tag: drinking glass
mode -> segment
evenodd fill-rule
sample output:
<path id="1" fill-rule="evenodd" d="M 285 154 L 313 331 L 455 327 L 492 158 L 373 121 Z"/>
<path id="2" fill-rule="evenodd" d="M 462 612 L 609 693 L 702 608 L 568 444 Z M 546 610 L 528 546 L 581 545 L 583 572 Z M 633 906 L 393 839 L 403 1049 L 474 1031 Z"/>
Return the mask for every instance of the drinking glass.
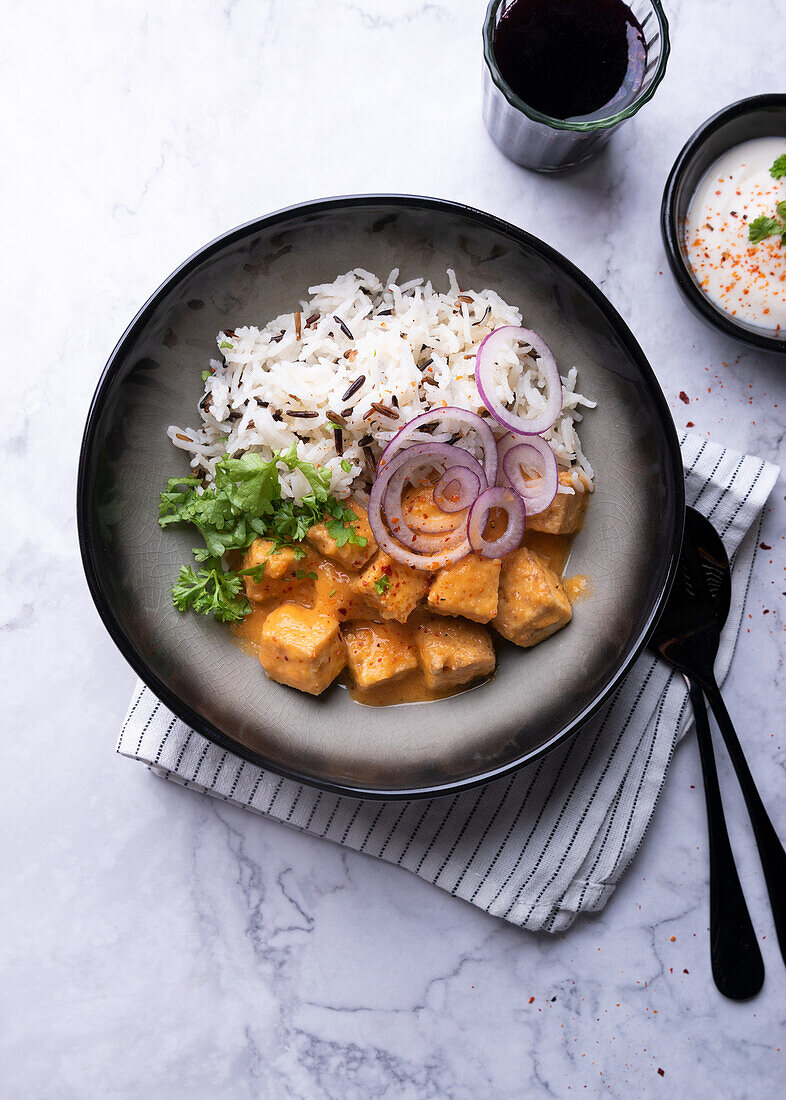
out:
<path id="1" fill-rule="evenodd" d="M 634 114 L 652 97 L 664 74 L 670 49 L 667 19 L 659 0 L 630 0 L 628 5 L 643 31 L 646 50 L 646 63 L 643 81 L 635 94 L 620 106 L 609 104 L 609 114 L 605 115 L 603 109 L 581 119 L 557 119 L 541 113 L 520 99 L 506 81 L 497 64 L 494 52 L 494 36 L 501 17 L 515 0 L 490 0 L 483 28 L 484 61 L 483 76 L 483 119 L 492 140 L 506 157 L 527 168 L 544 172 L 558 171 L 589 159 L 605 144 L 613 131 Z"/>

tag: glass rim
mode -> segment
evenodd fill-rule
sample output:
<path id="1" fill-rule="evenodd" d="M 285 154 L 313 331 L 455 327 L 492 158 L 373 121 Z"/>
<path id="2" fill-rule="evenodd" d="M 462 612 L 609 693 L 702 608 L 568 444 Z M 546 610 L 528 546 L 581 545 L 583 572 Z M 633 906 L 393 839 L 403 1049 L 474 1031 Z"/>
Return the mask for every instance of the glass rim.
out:
<path id="1" fill-rule="evenodd" d="M 493 41 L 496 14 L 504 0 L 489 0 L 483 28 L 483 50 L 485 63 L 495 85 L 511 105 L 534 121 L 558 130 L 580 132 L 607 129 L 632 116 L 647 102 L 652 98 L 664 76 L 670 49 L 668 22 L 660 0 L 649 0 L 657 19 L 662 43 L 660 56 L 650 84 L 625 108 L 604 118 L 584 121 L 574 121 L 554 118 L 537 110 L 518 97 L 502 75 L 494 56 Z"/>

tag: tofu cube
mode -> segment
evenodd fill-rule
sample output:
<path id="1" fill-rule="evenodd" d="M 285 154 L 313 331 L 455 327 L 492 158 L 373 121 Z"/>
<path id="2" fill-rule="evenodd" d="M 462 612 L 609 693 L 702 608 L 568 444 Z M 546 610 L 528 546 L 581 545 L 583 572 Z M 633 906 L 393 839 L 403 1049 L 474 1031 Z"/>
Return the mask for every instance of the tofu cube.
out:
<path id="1" fill-rule="evenodd" d="M 500 578 L 498 611 L 495 626 L 501 635 L 518 646 L 531 647 L 558 631 L 570 621 L 572 614 L 571 605 L 556 573 L 551 570 L 541 556 L 526 547 L 521 547 L 503 558 Z"/>
<path id="2" fill-rule="evenodd" d="M 297 570 L 308 571 L 308 566 L 298 559 L 294 548 L 290 546 L 283 546 L 276 548 L 274 543 L 270 540 L 259 538 L 254 540 L 243 555 L 242 569 L 263 568 L 258 580 L 249 575 L 243 577 L 247 597 L 250 601 L 258 603 L 274 598 L 281 600 L 295 599 L 296 591 L 304 587 L 297 580 Z"/>
<path id="3" fill-rule="evenodd" d="M 393 622 L 381 624 L 366 622 L 356 622 L 346 627 L 343 632 L 347 653 L 348 667 L 357 686 L 362 689 L 372 688 L 395 681 L 417 669 L 418 663 L 416 650 L 409 631 L 401 625 Z"/>
<path id="4" fill-rule="evenodd" d="M 346 662 L 345 646 L 339 632 L 338 620 L 312 609 L 286 604 L 277 608 L 266 618 L 261 634 L 259 646 L 259 659 L 268 676 L 275 681 L 314 695 L 320 695 L 342 670 Z"/>
<path id="5" fill-rule="evenodd" d="M 581 528 L 590 495 L 589 491 L 580 492 L 574 491 L 573 495 L 558 493 L 552 503 L 543 511 L 532 516 L 527 516 L 527 528 L 551 534 L 573 534 Z M 572 487 L 571 472 L 562 469 L 559 474 L 559 483 L 563 486 Z"/>
<path id="6" fill-rule="evenodd" d="M 402 511 L 405 522 L 415 531 L 429 534 L 452 533 L 466 518 L 466 511 L 450 513 L 442 511 L 433 500 L 433 484 L 421 487 L 408 490 L 402 499 Z"/>
<path id="7" fill-rule="evenodd" d="M 438 614 L 453 616 L 462 616 L 479 623 L 487 623 L 497 615 L 498 592 L 501 563 L 499 559 L 484 558 L 476 554 L 472 554 L 461 560 L 442 568 L 436 573 L 427 597 L 428 608 Z"/>
<path id="8" fill-rule="evenodd" d="M 381 550 L 355 582 L 356 590 L 373 612 L 386 620 L 394 620 L 404 623 L 428 590 L 431 575 L 397 562 Z"/>
<path id="9" fill-rule="evenodd" d="M 339 547 L 328 531 L 326 522 L 322 522 L 311 527 L 306 537 L 308 542 L 320 553 L 348 570 L 359 571 L 373 556 L 377 550 L 377 545 L 370 527 L 366 510 L 360 505 L 354 502 L 349 502 L 349 506 L 357 517 L 357 521 L 353 526 L 353 532 L 366 540 L 366 544 L 361 546 L 354 542 L 348 542 Z"/>
<path id="10" fill-rule="evenodd" d="M 491 637 L 484 626 L 463 620 L 450 620 L 427 615 L 419 624 L 415 632 L 415 641 L 427 686 L 432 690 L 447 691 L 493 672 L 496 661 Z"/>

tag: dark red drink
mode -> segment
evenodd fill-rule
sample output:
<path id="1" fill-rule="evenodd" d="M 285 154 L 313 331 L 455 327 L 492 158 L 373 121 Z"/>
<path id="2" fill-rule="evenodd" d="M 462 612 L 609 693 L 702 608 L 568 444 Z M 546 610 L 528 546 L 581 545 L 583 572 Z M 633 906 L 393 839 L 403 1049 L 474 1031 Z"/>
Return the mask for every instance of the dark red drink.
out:
<path id="1" fill-rule="evenodd" d="M 506 10 L 494 32 L 493 47 L 499 71 L 517 96 L 531 107 L 553 118 L 566 119 L 599 114 L 612 114 L 633 100 L 644 78 L 646 51 L 642 29 L 629 7 L 620 0 L 515 0 Z"/>

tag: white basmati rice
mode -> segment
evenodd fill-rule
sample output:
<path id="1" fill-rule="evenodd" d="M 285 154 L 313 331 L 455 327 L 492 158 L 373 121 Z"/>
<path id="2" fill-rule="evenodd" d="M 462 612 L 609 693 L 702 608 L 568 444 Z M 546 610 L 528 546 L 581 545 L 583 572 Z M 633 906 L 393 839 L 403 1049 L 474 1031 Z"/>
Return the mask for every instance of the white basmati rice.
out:
<path id="1" fill-rule="evenodd" d="M 262 328 L 248 326 L 217 334 L 222 360 L 213 360 L 199 405 L 200 428 L 169 427 L 168 434 L 175 446 L 189 453 L 192 467 L 211 481 L 219 458 L 255 450 L 270 460 L 274 451 L 288 449 L 295 441 L 299 458 L 330 471 L 332 492 L 339 498 L 367 492 L 380 451 L 404 424 L 421 413 L 446 404 L 486 415 L 474 380 L 475 356 L 481 341 L 496 327 L 522 324 L 521 312 L 501 299 L 492 289 L 461 291 L 454 272 L 448 268 L 448 292 L 439 293 L 420 277 L 398 285 L 398 268 L 392 271 L 383 285 L 375 275 L 357 267 L 328 284 L 313 286 L 298 312 L 279 315 Z M 579 408 L 596 404 L 576 391 L 577 370 L 574 365 L 563 378 L 563 410 L 552 428 L 545 433 L 561 468 L 570 470 L 575 491 L 593 490 L 593 471 L 582 450 L 576 427 L 582 418 Z M 537 358 L 511 352 L 498 358 L 495 379 L 496 396 L 514 412 L 524 416 L 545 403 Z M 298 500 L 311 489 L 302 473 L 281 467 L 282 495 Z M 341 428 L 342 454 L 328 414 L 337 414 L 347 426 Z M 424 438 L 436 441 L 452 439 L 449 426 Z M 505 433 L 494 421 L 489 420 L 498 437 Z M 472 436 L 461 443 L 473 450 Z"/>

